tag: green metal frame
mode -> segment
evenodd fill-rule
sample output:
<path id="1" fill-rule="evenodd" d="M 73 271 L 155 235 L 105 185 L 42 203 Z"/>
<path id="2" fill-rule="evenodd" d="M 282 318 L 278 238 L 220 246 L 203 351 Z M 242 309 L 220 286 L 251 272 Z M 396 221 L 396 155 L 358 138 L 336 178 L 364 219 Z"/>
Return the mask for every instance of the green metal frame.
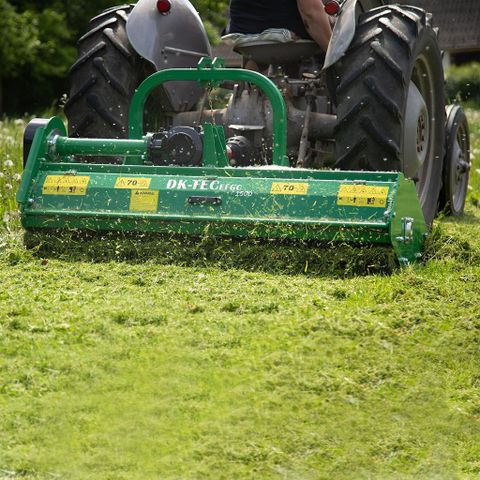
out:
<path id="1" fill-rule="evenodd" d="M 86 138 L 80 139 L 63 137 L 56 140 L 52 154 L 62 155 L 83 155 L 126 156 L 125 164 L 136 165 L 141 165 L 145 162 L 148 138 L 143 135 L 144 124 L 143 119 L 145 103 L 154 89 L 169 81 L 197 81 L 204 85 L 211 87 L 218 85 L 225 81 L 244 81 L 258 86 L 268 97 L 272 105 L 273 117 L 273 132 L 272 161 L 274 165 L 283 166 L 290 166 L 286 155 L 287 139 L 287 116 L 285 102 L 279 90 L 272 81 L 260 73 L 241 69 L 226 69 L 222 59 L 214 59 L 204 58 L 200 61 L 197 69 L 169 69 L 158 72 L 150 76 L 140 85 L 132 99 L 129 115 L 129 140 L 105 139 L 94 139 Z M 210 142 L 215 142 L 213 131 L 207 130 L 207 137 Z M 218 146 L 213 146 L 207 141 L 207 149 L 218 151 Z"/>
<path id="2" fill-rule="evenodd" d="M 130 117 L 130 140 L 68 138 L 62 120 L 54 118 L 36 132 L 17 197 L 21 207 L 23 226 L 28 229 L 51 228 L 161 232 L 201 235 L 207 228 L 210 234 L 245 237 L 252 236 L 343 242 L 390 244 L 394 249 L 400 264 L 409 264 L 420 257 L 427 230 L 413 182 L 396 172 L 358 172 L 309 170 L 289 168 L 286 153 L 286 115 L 285 104 L 280 92 L 270 80 L 258 73 L 244 70 L 224 69 L 221 62 L 203 59 L 198 69 L 167 70 L 152 75 L 139 88 L 132 101 Z M 242 80 L 256 84 L 269 96 L 274 113 L 273 166 L 264 168 L 231 168 L 226 157 L 223 127 L 205 124 L 203 167 L 161 167 L 148 164 L 149 135 L 143 135 L 143 106 L 153 89 L 166 81 L 187 79 L 213 83 L 228 80 Z M 110 155 L 126 157 L 124 165 L 76 163 L 74 155 Z M 83 178 L 87 183 L 81 192 L 67 188 Z M 59 179 L 68 187 L 49 188 L 44 186 L 53 179 Z M 340 198 L 344 189 L 354 192 L 346 203 Z M 362 191 L 374 192 L 366 203 Z M 381 202 L 376 192 L 384 192 Z"/>

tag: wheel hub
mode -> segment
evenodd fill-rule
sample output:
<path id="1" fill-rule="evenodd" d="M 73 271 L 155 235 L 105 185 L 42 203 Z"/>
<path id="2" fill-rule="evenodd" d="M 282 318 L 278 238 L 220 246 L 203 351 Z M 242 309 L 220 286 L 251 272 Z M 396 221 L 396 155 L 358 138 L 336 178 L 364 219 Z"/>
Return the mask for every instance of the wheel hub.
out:
<path id="1" fill-rule="evenodd" d="M 426 137 L 427 127 L 425 117 L 422 112 L 418 119 L 417 128 L 417 155 L 422 156 L 427 147 L 426 142 Z"/>
<path id="2" fill-rule="evenodd" d="M 465 159 L 465 155 L 460 144 L 459 143 L 458 138 L 456 138 L 453 149 L 453 156 L 455 164 L 456 173 L 455 178 L 457 184 L 462 182 L 464 175 L 468 173 L 470 169 L 470 165 Z"/>
<path id="3" fill-rule="evenodd" d="M 418 180 L 419 173 L 427 157 L 430 135 L 430 121 L 427 106 L 423 97 L 415 84 L 411 82 L 409 88 L 406 109 L 405 127 L 403 143 L 404 147 L 403 151 L 402 170 L 406 177 Z"/>
<path id="4" fill-rule="evenodd" d="M 451 204 L 451 208 L 460 211 L 463 206 L 465 195 L 465 190 L 468 183 L 468 178 L 470 169 L 470 165 L 466 156 L 466 152 L 462 146 L 462 139 L 458 137 L 464 133 L 461 129 L 457 133 L 452 149 L 451 186 L 452 197 L 450 200 Z"/>

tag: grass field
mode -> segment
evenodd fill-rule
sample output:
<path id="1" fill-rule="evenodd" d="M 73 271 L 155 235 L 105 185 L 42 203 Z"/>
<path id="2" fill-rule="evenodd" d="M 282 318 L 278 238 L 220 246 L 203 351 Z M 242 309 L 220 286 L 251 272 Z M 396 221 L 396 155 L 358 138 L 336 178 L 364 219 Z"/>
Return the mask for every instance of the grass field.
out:
<path id="1" fill-rule="evenodd" d="M 438 220 L 427 248 L 428 263 L 386 274 L 355 275 L 355 270 L 319 274 L 314 265 L 304 273 L 290 247 L 258 246 L 251 264 L 235 249 L 238 259 L 205 255 L 201 258 L 146 255 L 144 261 L 132 260 L 114 240 L 101 260 L 76 241 L 74 253 L 23 248 L 14 198 L 21 161 L 21 121 L 4 121 L 0 126 L 1 192 L 0 285 L 0 479 L 477 479 L 480 473 L 480 114 L 470 109 L 474 162 L 466 217 Z M 207 250 L 197 246 L 199 255 Z"/>

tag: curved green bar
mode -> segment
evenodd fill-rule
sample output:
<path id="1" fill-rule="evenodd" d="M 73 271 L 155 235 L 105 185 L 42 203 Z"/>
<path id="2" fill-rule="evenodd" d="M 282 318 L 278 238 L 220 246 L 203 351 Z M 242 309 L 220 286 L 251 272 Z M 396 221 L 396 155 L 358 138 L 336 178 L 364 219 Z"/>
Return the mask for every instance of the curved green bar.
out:
<path id="1" fill-rule="evenodd" d="M 171 81 L 221 82 L 226 81 L 243 81 L 251 83 L 259 87 L 268 97 L 271 103 L 273 111 L 273 164 L 284 166 L 290 166 L 286 156 L 287 138 L 287 117 L 285 103 L 281 93 L 272 81 L 260 73 L 248 70 L 212 67 L 206 69 L 201 67 L 196 69 L 170 69 L 157 72 L 146 79 L 139 87 L 132 99 L 129 116 L 129 135 L 131 139 L 141 139 L 143 135 L 143 114 L 146 101 L 153 90 L 162 84 Z"/>

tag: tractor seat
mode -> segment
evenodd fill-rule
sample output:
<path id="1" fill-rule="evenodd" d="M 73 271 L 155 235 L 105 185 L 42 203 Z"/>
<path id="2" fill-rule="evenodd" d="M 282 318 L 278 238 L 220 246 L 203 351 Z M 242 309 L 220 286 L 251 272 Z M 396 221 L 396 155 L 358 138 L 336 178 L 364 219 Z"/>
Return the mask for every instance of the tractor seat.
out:
<path id="1" fill-rule="evenodd" d="M 314 41 L 301 39 L 294 39 L 290 31 L 283 29 L 269 29 L 259 34 L 240 34 L 236 33 L 227 35 L 221 38 L 227 43 L 232 44 L 233 50 L 246 58 L 252 60 L 258 64 L 268 65 L 269 64 L 280 65 L 296 63 L 302 59 L 311 57 L 318 54 L 322 54 L 322 51 Z"/>

